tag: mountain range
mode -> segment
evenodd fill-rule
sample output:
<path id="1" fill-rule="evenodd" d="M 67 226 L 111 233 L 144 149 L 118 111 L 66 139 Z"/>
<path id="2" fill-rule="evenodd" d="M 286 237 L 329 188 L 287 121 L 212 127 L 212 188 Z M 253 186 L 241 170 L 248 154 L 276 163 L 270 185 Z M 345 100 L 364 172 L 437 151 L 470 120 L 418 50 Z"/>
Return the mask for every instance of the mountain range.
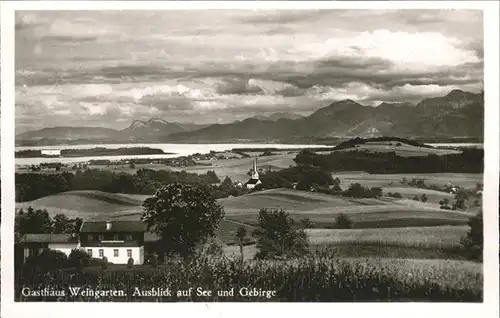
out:
<path id="1" fill-rule="evenodd" d="M 56 127 L 23 133 L 16 136 L 16 141 L 31 141 L 43 139 L 68 140 L 84 139 L 88 141 L 113 142 L 179 142 L 206 143 L 237 141 L 285 141 L 298 138 L 337 138 L 395 136 L 409 138 L 433 138 L 468 137 L 482 140 L 484 123 L 484 93 L 477 94 L 458 90 L 454 90 L 444 96 L 425 99 L 417 104 L 405 103 L 382 103 L 376 107 L 365 106 L 350 99 L 337 101 L 312 113 L 306 117 L 292 113 L 276 113 L 269 116 L 258 116 L 226 124 L 215 124 L 203 125 L 169 122 L 155 117 L 146 121 L 134 120 L 128 128 L 121 130 L 90 127 Z"/>

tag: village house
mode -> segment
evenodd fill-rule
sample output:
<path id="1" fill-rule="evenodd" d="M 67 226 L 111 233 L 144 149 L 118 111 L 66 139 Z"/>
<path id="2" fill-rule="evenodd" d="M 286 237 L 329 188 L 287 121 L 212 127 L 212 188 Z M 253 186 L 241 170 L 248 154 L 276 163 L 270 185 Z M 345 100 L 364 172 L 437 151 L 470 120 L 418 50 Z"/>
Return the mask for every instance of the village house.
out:
<path id="1" fill-rule="evenodd" d="M 145 263 L 145 255 L 158 252 L 158 237 L 154 234 L 146 231 L 146 226 L 142 221 L 138 220 L 116 221 L 84 221 L 78 234 L 26 234 L 22 236 L 16 244 L 16 248 L 23 254 L 22 263 L 30 256 L 38 255 L 47 249 L 58 250 L 69 256 L 73 249 L 82 249 L 93 258 L 101 258 L 106 257 L 109 262 L 115 264 L 127 264 L 130 257 L 134 260 L 134 264 L 139 265 Z"/>
<path id="2" fill-rule="evenodd" d="M 129 258 L 133 259 L 135 264 L 144 264 L 144 234 L 146 230 L 146 225 L 141 221 L 87 221 L 82 224 L 80 231 L 80 248 L 86 251 L 91 257 L 98 258 L 106 257 L 109 262 L 116 264 L 127 264 Z"/>
<path id="3" fill-rule="evenodd" d="M 79 247 L 79 242 L 77 234 L 24 234 L 20 239 L 17 245 L 21 246 L 23 255 L 23 262 L 30 256 L 38 255 L 46 249 L 58 250 L 65 253 L 68 257 L 72 250 Z"/>

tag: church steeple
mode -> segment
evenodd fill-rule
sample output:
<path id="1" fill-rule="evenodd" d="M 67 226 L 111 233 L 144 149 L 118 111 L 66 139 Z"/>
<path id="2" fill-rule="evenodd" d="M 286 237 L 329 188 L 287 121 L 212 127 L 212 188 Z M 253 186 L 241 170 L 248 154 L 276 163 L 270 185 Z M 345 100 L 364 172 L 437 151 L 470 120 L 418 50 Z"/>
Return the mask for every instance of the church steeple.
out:
<path id="1" fill-rule="evenodd" d="M 259 176 L 257 168 L 257 157 L 254 157 L 253 168 L 253 170 L 251 178 L 254 179 L 259 179 Z"/>
<path id="2" fill-rule="evenodd" d="M 259 175 L 257 165 L 257 157 L 254 157 L 253 164 L 253 166 L 251 170 L 251 176 L 250 180 L 246 183 L 246 187 L 249 189 L 253 189 L 258 185 L 262 184 L 262 183 L 259 178 Z"/>

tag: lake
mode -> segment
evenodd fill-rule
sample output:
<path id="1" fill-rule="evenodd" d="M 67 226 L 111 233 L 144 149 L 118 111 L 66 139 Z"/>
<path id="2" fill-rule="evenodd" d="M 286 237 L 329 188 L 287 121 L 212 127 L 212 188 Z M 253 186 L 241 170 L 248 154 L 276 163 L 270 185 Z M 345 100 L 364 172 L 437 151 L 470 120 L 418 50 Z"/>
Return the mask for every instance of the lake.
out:
<path id="1" fill-rule="evenodd" d="M 41 150 L 43 154 L 58 155 L 62 149 L 89 149 L 98 147 L 105 148 L 115 149 L 119 148 L 144 147 L 160 149 L 167 153 L 173 153 L 175 154 L 145 155 L 111 156 L 85 157 L 57 158 L 15 158 L 16 165 L 38 165 L 42 163 L 53 162 L 60 162 L 66 164 L 80 162 L 85 162 L 91 160 L 112 160 L 135 159 L 145 158 L 160 159 L 165 159 L 191 155 L 197 153 L 204 154 L 213 151 L 221 151 L 230 150 L 234 148 L 274 148 L 286 150 L 286 149 L 305 148 L 332 147 L 327 145 L 311 145 L 289 144 L 103 144 L 93 145 L 70 145 L 48 146 L 18 147 L 15 148 L 16 151 L 29 150 Z"/>
<path id="2" fill-rule="evenodd" d="M 436 147 L 458 147 L 479 148 L 483 148 L 484 144 L 482 143 L 428 143 L 427 145 L 433 146 Z"/>
<path id="3" fill-rule="evenodd" d="M 322 145 L 280 144 L 151 144 L 146 143 L 142 144 L 106 144 L 72 145 L 16 147 L 15 151 L 30 150 L 42 150 L 42 154 L 58 155 L 62 149 L 88 149 L 97 147 L 115 149 L 129 147 L 144 147 L 160 149 L 167 153 L 175 153 L 173 154 L 113 156 L 80 157 L 62 158 L 15 158 L 16 165 L 38 165 L 42 163 L 53 162 L 59 162 L 67 164 L 71 163 L 84 162 L 92 160 L 117 160 L 146 158 L 157 159 L 165 159 L 191 155 L 197 153 L 203 154 L 212 151 L 223 151 L 235 148 L 275 148 L 279 149 L 310 148 L 330 147 L 333 145 Z M 439 147 L 483 147 L 483 143 L 429 143 L 428 145 Z"/>

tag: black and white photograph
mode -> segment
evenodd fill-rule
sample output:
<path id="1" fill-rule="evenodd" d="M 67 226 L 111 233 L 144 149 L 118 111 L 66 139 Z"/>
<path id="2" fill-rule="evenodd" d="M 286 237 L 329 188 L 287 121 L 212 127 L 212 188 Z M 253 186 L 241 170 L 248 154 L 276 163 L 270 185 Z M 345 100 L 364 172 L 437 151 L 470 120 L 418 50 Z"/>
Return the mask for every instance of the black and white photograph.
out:
<path id="1" fill-rule="evenodd" d="M 484 235 L 483 212 L 498 214 L 483 207 L 485 151 L 485 93 L 493 87 L 485 85 L 484 9 L 331 9 L 255 10 L 245 9 L 173 10 L 15 10 L 14 50 L 15 62 L 15 204 L 13 222 L 14 302 L 287 302 L 318 303 L 389 302 L 484 303 Z"/>

